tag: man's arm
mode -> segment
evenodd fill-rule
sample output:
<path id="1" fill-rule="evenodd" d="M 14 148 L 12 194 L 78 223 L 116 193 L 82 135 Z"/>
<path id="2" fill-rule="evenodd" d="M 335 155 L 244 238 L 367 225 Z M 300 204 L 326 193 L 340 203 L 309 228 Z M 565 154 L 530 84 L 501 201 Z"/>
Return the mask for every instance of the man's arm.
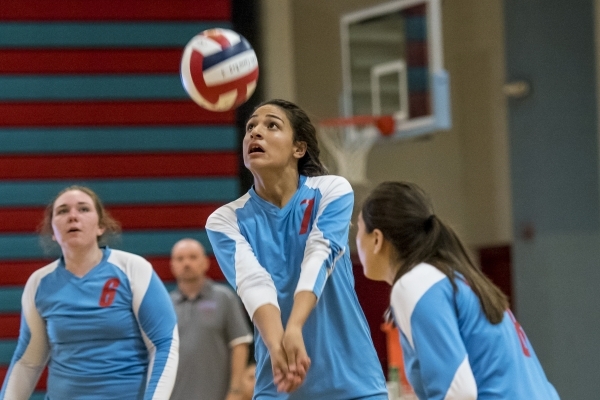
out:
<path id="1" fill-rule="evenodd" d="M 229 391 L 226 400 L 237 400 L 242 394 L 242 382 L 243 374 L 247 364 L 249 353 L 249 347 L 248 343 L 239 343 L 241 344 L 234 345 L 231 350 L 230 370 L 230 380 Z"/>

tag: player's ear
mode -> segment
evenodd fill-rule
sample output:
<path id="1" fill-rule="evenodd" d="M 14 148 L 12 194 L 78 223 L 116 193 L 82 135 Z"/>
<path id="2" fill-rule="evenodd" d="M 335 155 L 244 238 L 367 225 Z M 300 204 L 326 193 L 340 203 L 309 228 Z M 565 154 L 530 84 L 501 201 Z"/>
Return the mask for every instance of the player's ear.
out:
<path id="1" fill-rule="evenodd" d="M 294 157 L 298 159 L 302 158 L 306 153 L 307 149 L 307 145 L 306 142 L 302 141 L 296 141 L 294 145 Z"/>
<path id="2" fill-rule="evenodd" d="M 385 240 L 382 231 L 377 228 L 373 230 L 372 234 L 374 242 L 373 245 L 373 253 L 376 254 L 380 253 L 382 251 L 384 240 Z"/>
<path id="3" fill-rule="evenodd" d="M 106 228 L 104 227 L 100 227 L 100 225 L 97 229 L 97 233 L 96 236 L 99 237 L 106 231 Z"/>

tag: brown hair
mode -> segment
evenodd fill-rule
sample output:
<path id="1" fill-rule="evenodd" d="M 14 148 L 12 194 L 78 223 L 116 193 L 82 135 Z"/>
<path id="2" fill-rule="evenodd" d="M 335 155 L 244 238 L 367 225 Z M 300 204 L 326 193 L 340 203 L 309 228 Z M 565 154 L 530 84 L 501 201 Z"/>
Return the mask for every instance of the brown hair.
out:
<path id="1" fill-rule="evenodd" d="M 507 298 L 498 287 L 491 282 L 474 263 L 456 233 L 435 215 L 430 200 L 424 191 L 415 184 L 403 182 L 384 182 L 377 186 L 364 202 L 362 208 L 362 216 L 367 232 L 379 229 L 387 240 L 394 246 L 400 265 L 394 279 L 394 283 L 415 266 L 422 262 L 430 263 L 448 277 L 456 293 L 458 289 L 455 280 L 457 272 L 461 275 L 479 299 L 482 308 L 488 320 L 493 324 L 500 323 L 508 306 Z"/>
<path id="2" fill-rule="evenodd" d="M 98 236 L 98 244 L 103 245 L 107 243 L 110 238 L 118 236 L 121 231 L 120 223 L 114 219 L 104 207 L 98 195 L 88 187 L 76 185 L 72 185 L 60 191 L 46 207 L 44 211 L 43 219 L 39 225 L 38 230 L 40 233 L 44 247 L 48 247 L 52 243 L 51 238 L 53 234 L 52 223 L 54 204 L 59 197 L 65 193 L 71 191 L 80 191 L 88 195 L 92 200 L 95 209 L 98 215 L 99 219 L 98 225 L 105 230 L 102 235 Z"/>
<path id="3" fill-rule="evenodd" d="M 280 99 L 273 99 L 261 103 L 253 110 L 255 111 L 259 108 L 266 105 L 273 105 L 282 109 L 286 114 L 291 124 L 294 133 L 293 142 L 305 142 L 307 146 L 306 154 L 298 161 L 298 170 L 300 174 L 308 176 L 318 176 L 325 175 L 329 172 L 319 159 L 320 152 L 317 138 L 316 129 L 305 111 L 292 102 Z"/>

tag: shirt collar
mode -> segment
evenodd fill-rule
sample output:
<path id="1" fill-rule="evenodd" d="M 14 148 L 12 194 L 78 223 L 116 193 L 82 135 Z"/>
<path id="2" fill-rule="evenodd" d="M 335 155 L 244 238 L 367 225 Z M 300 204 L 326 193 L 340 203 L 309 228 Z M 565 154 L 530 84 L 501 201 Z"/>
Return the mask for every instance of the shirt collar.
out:
<path id="1" fill-rule="evenodd" d="M 190 299 L 184 296 L 184 294 L 177 287 L 176 292 L 176 296 L 175 300 L 179 303 L 186 301 L 195 301 L 209 296 L 212 291 L 212 287 L 214 282 L 209 278 L 205 278 L 204 284 L 201 290 L 194 298 Z"/>

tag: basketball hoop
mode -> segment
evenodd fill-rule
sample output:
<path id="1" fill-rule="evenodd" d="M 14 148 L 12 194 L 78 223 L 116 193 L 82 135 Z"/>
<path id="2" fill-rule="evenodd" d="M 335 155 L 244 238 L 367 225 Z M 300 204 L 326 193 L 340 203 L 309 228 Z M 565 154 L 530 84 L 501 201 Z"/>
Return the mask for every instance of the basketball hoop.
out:
<path id="1" fill-rule="evenodd" d="M 371 148 L 380 136 L 390 136 L 395 130 L 395 119 L 391 116 L 356 116 L 345 118 L 339 118 L 324 120 L 319 123 L 318 133 L 320 141 L 335 160 L 338 174 L 345 177 L 351 184 L 363 184 L 368 183 L 366 176 L 367 156 Z"/>

